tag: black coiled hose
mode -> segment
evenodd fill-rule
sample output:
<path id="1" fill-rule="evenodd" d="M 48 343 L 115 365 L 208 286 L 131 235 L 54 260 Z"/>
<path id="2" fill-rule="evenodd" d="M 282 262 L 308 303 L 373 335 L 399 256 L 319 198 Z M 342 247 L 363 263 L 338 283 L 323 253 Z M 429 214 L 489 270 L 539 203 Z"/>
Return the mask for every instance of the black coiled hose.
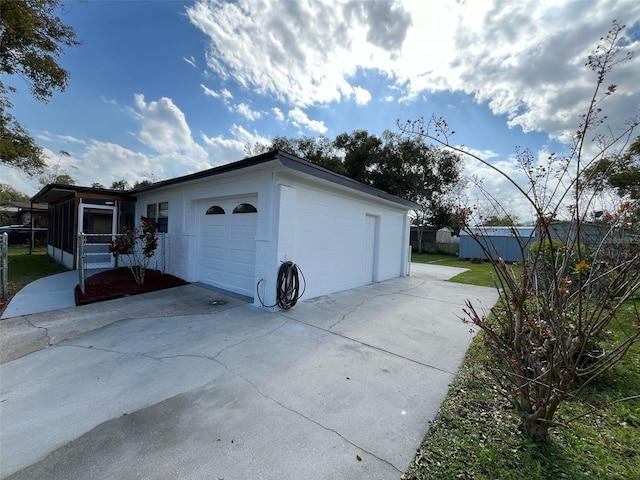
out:
<path id="1" fill-rule="evenodd" d="M 260 297 L 259 286 L 262 280 L 256 285 L 256 291 L 259 300 L 263 307 L 270 308 L 276 306 L 282 309 L 290 309 L 295 305 L 306 289 L 306 279 L 297 265 L 290 261 L 286 261 L 280 266 L 277 277 L 276 290 L 276 303 L 273 305 L 265 305 Z M 304 283 L 302 291 L 300 293 L 300 280 L 299 276 L 301 276 Z"/>

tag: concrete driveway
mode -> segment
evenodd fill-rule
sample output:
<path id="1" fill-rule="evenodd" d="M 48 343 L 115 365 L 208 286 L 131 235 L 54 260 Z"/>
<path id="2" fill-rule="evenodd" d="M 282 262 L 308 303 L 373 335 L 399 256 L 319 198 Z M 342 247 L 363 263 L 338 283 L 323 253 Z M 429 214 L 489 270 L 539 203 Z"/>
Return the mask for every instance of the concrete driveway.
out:
<path id="1" fill-rule="evenodd" d="M 472 336 L 459 317 L 466 298 L 489 307 L 496 301 L 496 290 L 444 282 L 458 271 L 444 267 L 413 265 L 411 276 L 305 301 L 288 311 L 269 312 L 194 285 L 68 310 L 69 317 L 80 310 L 87 320 L 112 316 L 123 319 L 58 343 L 47 327 L 36 325 L 43 317 L 22 318 L 40 329 L 50 347 L 4 363 L 0 368 L 0 477 L 15 479 L 276 479 L 397 479 L 410 463 L 454 377 Z M 228 302 L 223 305 L 210 306 L 213 299 Z"/>

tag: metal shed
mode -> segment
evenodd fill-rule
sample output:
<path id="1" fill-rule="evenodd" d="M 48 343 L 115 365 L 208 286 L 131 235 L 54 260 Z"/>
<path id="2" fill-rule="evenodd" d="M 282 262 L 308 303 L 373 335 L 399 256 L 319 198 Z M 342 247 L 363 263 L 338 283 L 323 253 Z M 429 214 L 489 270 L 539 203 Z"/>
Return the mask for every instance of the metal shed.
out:
<path id="1" fill-rule="evenodd" d="M 528 251 L 529 246 L 537 240 L 536 226 L 524 226 L 520 227 L 476 227 L 471 232 L 476 238 L 466 231 L 460 231 L 460 237 L 459 258 L 476 258 L 487 259 L 480 242 L 490 251 L 493 252 L 495 257 L 500 257 L 507 261 L 518 261 L 522 260 L 518 239 L 526 245 L 525 255 Z"/>

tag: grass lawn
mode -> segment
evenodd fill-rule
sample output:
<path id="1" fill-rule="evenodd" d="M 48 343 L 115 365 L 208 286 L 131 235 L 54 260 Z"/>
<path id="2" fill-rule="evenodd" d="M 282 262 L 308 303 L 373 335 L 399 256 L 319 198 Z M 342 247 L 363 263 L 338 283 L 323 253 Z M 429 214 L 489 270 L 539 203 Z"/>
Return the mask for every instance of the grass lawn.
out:
<path id="1" fill-rule="evenodd" d="M 450 281 L 454 282 L 482 286 L 493 286 L 493 270 L 491 266 L 488 262 L 480 263 L 474 263 L 468 260 L 463 260 L 453 256 L 434 254 L 412 254 L 411 262 L 420 263 L 434 264 L 453 267 L 466 268 L 470 270 L 453 277 Z"/>
<path id="2" fill-rule="evenodd" d="M 63 272 L 68 270 L 64 266 L 48 257 L 46 252 L 46 247 L 38 248 L 34 249 L 30 256 L 28 247 L 22 247 L 10 246 L 8 254 L 8 292 L 10 298 L 26 285 L 39 278 Z"/>
<path id="3" fill-rule="evenodd" d="M 640 399 L 622 402 L 590 414 L 572 422 L 569 428 L 552 429 L 552 443 L 544 446 L 535 445 L 521 436 L 511 406 L 492 388 L 493 382 L 481 366 L 482 358 L 487 355 L 479 335 L 472 343 L 460 371 L 430 428 L 429 433 L 403 478 L 408 480 L 427 479 L 526 479 L 532 480 L 555 479 L 636 479 L 640 470 Z M 617 365 L 589 387 L 582 402 L 566 402 L 560 408 L 557 420 L 561 422 L 588 412 L 588 405 L 602 405 L 620 399 L 640 394 L 640 345 L 636 344 Z M 434 255 L 420 255 L 417 261 L 452 266 L 465 266 L 473 270 L 472 278 L 492 281 L 484 263 L 479 265 L 449 257 Z M 609 334 L 610 341 L 628 332 L 637 317 L 636 310 L 629 305 Z M 462 283 L 477 283 L 462 277 Z"/>

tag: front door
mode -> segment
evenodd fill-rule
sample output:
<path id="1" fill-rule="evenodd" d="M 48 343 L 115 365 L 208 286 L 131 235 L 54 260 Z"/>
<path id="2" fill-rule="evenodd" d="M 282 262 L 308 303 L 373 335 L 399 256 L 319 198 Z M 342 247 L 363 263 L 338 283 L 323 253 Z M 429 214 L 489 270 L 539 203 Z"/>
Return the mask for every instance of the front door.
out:
<path id="1" fill-rule="evenodd" d="M 116 231 L 117 225 L 116 208 L 112 206 L 81 204 L 79 212 L 81 222 L 79 222 L 79 233 L 84 233 L 84 246 L 79 246 L 80 253 L 84 254 L 85 264 L 87 269 L 98 268 L 112 268 L 115 264 L 115 259 L 109 252 L 108 248 Z"/>

